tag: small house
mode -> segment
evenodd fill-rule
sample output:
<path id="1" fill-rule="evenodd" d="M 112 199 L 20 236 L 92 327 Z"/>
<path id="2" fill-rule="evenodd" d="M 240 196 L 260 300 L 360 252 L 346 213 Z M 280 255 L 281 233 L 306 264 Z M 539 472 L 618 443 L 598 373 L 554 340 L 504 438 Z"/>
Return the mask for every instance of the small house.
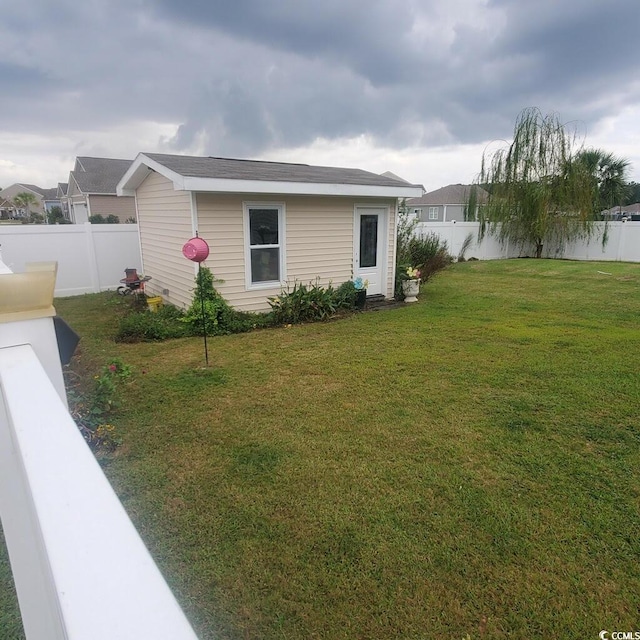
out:
<path id="1" fill-rule="evenodd" d="M 368 281 L 368 294 L 392 298 L 394 293 L 396 225 L 399 199 L 422 195 L 423 187 L 361 170 L 250 160 L 143 153 L 135 159 L 118 184 L 117 193 L 121 196 L 135 196 L 144 275 L 152 278 L 147 285 L 147 292 L 164 297 L 168 302 L 184 307 L 192 301 L 196 265 L 183 258 L 182 246 L 197 234 L 208 243 L 211 251 L 206 263 L 218 280 L 216 287 L 229 303 L 239 310 L 260 311 L 269 309 L 267 298 L 296 282 L 338 285 L 358 276 Z"/>
<path id="2" fill-rule="evenodd" d="M 117 184 L 131 164 L 130 160 L 123 159 L 99 158 L 82 156 L 76 158 L 74 169 L 70 172 L 65 201 L 65 205 L 72 219 L 76 223 L 88 222 L 92 216 L 116 217 L 120 223 L 135 219 L 135 205 L 132 197 L 118 198 L 116 192 Z"/>
<path id="3" fill-rule="evenodd" d="M 485 204 L 488 199 L 488 193 L 482 188 L 476 185 L 453 184 L 427 193 L 415 199 L 408 199 L 406 204 L 409 211 L 421 222 L 448 222 L 465 220 L 465 213 L 472 189 L 476 189 L 477 204 Z M 475 219 L 475 212 L 469 219 Z"/>

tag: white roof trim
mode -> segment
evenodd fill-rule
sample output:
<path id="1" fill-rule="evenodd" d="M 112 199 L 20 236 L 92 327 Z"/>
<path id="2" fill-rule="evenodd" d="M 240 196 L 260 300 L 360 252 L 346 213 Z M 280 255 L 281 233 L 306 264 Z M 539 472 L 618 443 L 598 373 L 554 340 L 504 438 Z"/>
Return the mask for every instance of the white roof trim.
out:
<path id="1" fill-rule="evenodd" d="M 153 169 L 173 182 L 174 189 L 180 191 L 232 193 L 278 194 L 389 197 L 395 198 L 404 197 L 420 197 L 423 192 L 422 187 L 409 185 L 389 186 L 328 183 L 296 182 L 190 177 L 180 175 L 141 153 L 136 158 L 117 186 L 117 195 L 134 195 L 135 191 Z"/>
<path id="2" fill-rule="evenodd" d="M 403 186 L 395 187 L 387 186 L 329 183 L 295 182 L 252 180 L 222 179 L 183 177 L 181 186 L 185 190 L 203 192 L 247 193 L 275 194 L 318 195 L 351 196 L 398 197 L 410 197 L 422 191 L 420 187 Z"/>
<path id="3" fill-rule="evenodd" d="M 155 171 L 173 181 L 175 190 L 180 190 L 183 188 L 176 185 L 183 180 L 183 177 L 140 152 L 121 179 L 116 187 L 116 192 L 118 196 L 134 196 L 137 189 L 151 172 Z"/>

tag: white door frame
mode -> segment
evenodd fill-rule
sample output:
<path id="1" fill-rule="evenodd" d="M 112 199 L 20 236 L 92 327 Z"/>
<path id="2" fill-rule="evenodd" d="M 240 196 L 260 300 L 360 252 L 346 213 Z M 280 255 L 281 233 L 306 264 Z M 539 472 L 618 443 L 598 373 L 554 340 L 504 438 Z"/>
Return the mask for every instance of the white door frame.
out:
<path id="1" fill-rule="evenodd" d="M 356 204 L 354 208 L 353 273 L 354 278 L 360 277 L 364 280 L 369 280 L 368 295 L 382 294 L 387 298 L 387 281 L 389 250 L 389 206 L 385 205 Z M 361 214 L 370 215 L 378 214 L 377 257 L 375 267 L 360 267 L 360 218 Z"/>

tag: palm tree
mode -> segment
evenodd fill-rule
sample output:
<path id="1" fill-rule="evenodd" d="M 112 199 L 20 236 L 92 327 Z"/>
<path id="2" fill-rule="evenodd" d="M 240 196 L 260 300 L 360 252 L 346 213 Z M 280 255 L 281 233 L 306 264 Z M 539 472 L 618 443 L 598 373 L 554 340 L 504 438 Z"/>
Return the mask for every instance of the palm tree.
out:
<path id="1" fill-rule="evenodd" d="M 627 181 L 627 176 L 630 165 L 629 161 L 615 156 L 611 153 L 606 152 L 601 149 L 586 149 L 576 154 L 576 162 L 592 177 L 595 201 L 598 211 L 609 209 L 617 205 L 621 205 L 629 189 Z"/>
<path id="2" fill-rule="evenodd" d="M 20 192 L 15 196 L 13 201 L 15 206 L 18 208 L 24 209 L 26 213 L 27 220 L 30 221 L 31 217 L 30 206 L 37 204 L 38 200 L 34 194 L 29 192 Z"/>

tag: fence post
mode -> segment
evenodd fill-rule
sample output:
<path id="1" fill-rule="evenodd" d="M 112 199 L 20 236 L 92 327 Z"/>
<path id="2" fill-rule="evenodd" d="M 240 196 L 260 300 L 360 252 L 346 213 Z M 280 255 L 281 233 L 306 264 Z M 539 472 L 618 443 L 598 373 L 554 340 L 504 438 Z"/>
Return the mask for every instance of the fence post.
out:
<path id="1" fill-rule="evenodd" d="M 94 293 L 100 292 L 99 269 L 95 248 L 94 231 L 90 222 L 82 223 L 85 234 L 88 258 L 88 264 L 91 282 L 91 286 Z"/>

